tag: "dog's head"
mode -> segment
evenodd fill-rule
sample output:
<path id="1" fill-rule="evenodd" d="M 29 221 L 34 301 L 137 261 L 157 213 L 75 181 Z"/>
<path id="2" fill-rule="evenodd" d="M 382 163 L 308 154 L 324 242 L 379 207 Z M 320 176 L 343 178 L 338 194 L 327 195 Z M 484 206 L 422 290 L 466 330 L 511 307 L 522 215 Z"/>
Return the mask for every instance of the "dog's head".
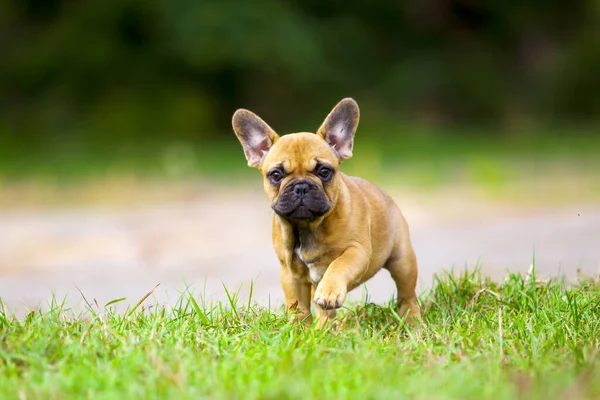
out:
<path id="1" fill-rule="evenodd" d="M 275 212 L 282 217 L 290 221 L 311 221 L 324 216 L 335 207 L 340 186 L 338 171 L 340 163 L 352 156 L 354 135 L 359 121 L 359 107 L 353 99 L 347 98 L 336 105 L 326 118 L 316 134 L 303 132 L 279 136 L 265 122 L 252 112 L 243 109 L 237 110 L 233 116 L 233 129 L 241 143 L 249 166 L 259 169 L 263 176 L 265 191 Z"/>

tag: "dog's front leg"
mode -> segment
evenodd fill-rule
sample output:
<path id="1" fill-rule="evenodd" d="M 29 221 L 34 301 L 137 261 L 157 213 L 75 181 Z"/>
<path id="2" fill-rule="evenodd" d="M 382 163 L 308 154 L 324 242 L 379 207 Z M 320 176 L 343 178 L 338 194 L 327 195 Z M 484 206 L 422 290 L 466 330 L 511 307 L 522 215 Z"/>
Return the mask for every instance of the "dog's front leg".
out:
<path id="1" fill-rule="evenodd" d="M 288 265 L 281 263 L 280 279 L 286 302 L 287 309 L 297 313 L 297 319 L 308 324 L 312 324 L 312 318 L 310 314 L 311 290 L 311 285 L 306 276 L 305 267 L 296 264 Z"/>
<path id="2" fill-rule="evenodd" d="M 317 329 L 321 329 L 325 327 L 327 323 L 335 319 L 337 309 L 328 310 L 321 307 L 315 302 L 315 309 L 316 313 L 315 314 L 317 321 Z M 311 285 L 311 298 L 315 299 L 316 287 L 317 286 Z"/>
<path id="3" fill-rule="evenodd" d="M 357 286 L 368 266 L 369 256 L 363 248 L 357 246 L 347 248 L 342 254 L 329 265 L 322 279 L 317 286 L 314 296 L 314 300 L 317 305 L 323 309 L 328 310 L 336 309 L 342 306 L 349 288 Z"/>

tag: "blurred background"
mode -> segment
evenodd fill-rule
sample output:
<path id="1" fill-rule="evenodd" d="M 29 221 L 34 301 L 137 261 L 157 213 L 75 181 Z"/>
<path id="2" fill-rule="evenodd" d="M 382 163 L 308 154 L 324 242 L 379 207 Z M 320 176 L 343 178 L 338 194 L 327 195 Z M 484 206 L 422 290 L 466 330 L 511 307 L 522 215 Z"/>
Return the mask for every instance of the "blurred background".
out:
<path id="1" fill-rule="evenodd" d="M 329 111 L 342 97 L 354 97 L 362 108 L 354 158 L 344 164 L 344 171 L 371 179 L 391 192 L 407 214 L 422 267 L 422 288 L 428 288 L 432 274 L 443 269 L 478 266 L 495 275 L 528 269 L 532 261 L 549 275 L 595 274 L 600 260 L 600 65 L 600 1 L 580 0 L 571 2 L 443 0 L 375 1 L 93 0 L 12 0 L 0 2 L 0 297 L 12 307 L 31 306 L 46 302 L 52 293 L 78 298 L 75 284 L 92 298 L 140 297 L 158 282 L 164 283 L 156 295 L 165 302 L 170 288 L 185 287 L 184 280 L 209 297 L 222 298 L 223 286 L 238 287 L 254 280 L 257 300 L 279 302 L 278 267 L 270 246 L 270 215 L 258 173 L 248 168 L 230 125 L 231 114 L 241 106 L 257 113 L 278 132 L 315 131 Z M 388 299 L 394 290 L 380 290 L 376 280 L 376 291 Z"/>

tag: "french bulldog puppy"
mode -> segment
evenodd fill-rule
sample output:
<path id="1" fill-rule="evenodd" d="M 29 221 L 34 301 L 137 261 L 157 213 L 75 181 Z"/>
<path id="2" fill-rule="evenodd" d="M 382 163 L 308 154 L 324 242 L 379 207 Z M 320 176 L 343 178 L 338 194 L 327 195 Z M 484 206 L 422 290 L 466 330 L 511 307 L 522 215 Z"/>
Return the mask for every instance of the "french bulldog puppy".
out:
<path id="1" fill-rule="evenodd" d="M 359 107 L 353 99 L 345 98 L 335 106 L 316 133 L 296 133 L 280 136 L 260 118 L 249 110 L 239 109 L 234 113 L 232 121 L 233 129 L 242 145 L 249 166 L 258 169 L 263 176 L 264 189 L 274 211 L 272 226 L 273 245 L 281 265 L 280 279 L 288 308 L 295 310 L 299 318 L 311 324 L 311 300 L 314 304 L 319 327 L 334 319 L 337 309 L 343 305 L 347 293 L 368 280 L 383 267 L 388 270 L 397 287 L 399 313 L 413 322 L 420 321 L 420 310 L 415 291 L 418 273 L 416 257 L 411 244 L 408 225 L 399 208 L 388 194 L 373 184 L 363 179 L 349 176 L 340 171 L 340 164 L 352 156 L 354 137 L 359 120 Z"/>

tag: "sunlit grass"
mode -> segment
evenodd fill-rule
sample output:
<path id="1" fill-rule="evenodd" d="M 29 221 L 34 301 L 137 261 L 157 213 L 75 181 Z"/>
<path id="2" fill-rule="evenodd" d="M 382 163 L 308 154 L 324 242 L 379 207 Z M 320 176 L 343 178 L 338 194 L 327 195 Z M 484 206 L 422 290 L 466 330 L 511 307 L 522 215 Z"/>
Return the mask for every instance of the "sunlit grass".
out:
<path id="1" fill-rule="evenodd" d="M 363 177 L 392 190 L 405 189 L 430 193 L 439 189 L 468 189 L 492 200 L 511 200 L 519 204 L 590 202 L 600 199 L 600 183 L 595 172 L 600 169 L 600 160 L 595 151 L 600 145 L 600 139 L 589 133 L 562 131 L 515 135 L 493 134 L 487 132 L 427 130 L 411 127 L 369 130 L 366 126 L 356 137 L 354 157 L 343 164 L 342 169 L 346 173 Z M 232 132 L 227 132 L 222 141 L 134 142 L 84 142 L 72 137 L 68 140 L 31 145 L 19 142 L 0 142 L 0 207 L 59 205 L 68 203 L 91 204 L 120 203 L 133 204 L 137 202 L 183 200 L 196 196 L 198 182 L 207 182 L 229 188 L 254 183 L 258 189 L 261 185 L 258 172 L 247 167 L 242 151 Z"/>
<path id="2" fill-rule="evenodd" d="M 148 299 L 125 312 L 115 312 L 116 303 L 99 306 L 92 301 L 85 315 L 75 314 L 58 301 L 46 312 L 32 311 L 21 320 L 5 312 L 0 313 L 0 398 L 221 398 L 317 399 L 362 398 L 382 399 L 415 398 L 429 399 L 598 398 L 600 394 L 600 378 L 598 350 L 600 343 L 600 287 L 590 279 L 570 287 L 559 281 L 539 282 L 533 277 L 510 276 L 501 284 L 482 279 L 476 274 L 442 276 L 437 280 L 432 291 L 422 297 L 424 320 L 428 326 L 420 331 L 408 329 L 390 305 L 356 304 L 341 312 L 343 325 L 339 331 L 322 331 L 297 325 L 292 315 L 262 307 L 251 302 L 242 304 L 232 292 L 227 303 L 210 303 L 187 291 L 171 309 L 150 304 Z"/>

